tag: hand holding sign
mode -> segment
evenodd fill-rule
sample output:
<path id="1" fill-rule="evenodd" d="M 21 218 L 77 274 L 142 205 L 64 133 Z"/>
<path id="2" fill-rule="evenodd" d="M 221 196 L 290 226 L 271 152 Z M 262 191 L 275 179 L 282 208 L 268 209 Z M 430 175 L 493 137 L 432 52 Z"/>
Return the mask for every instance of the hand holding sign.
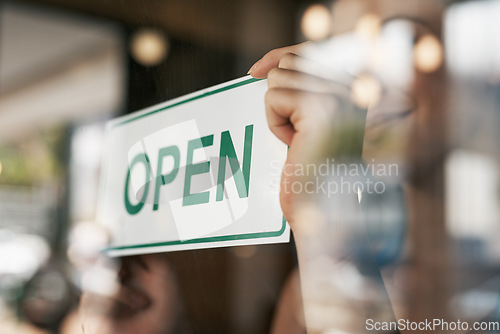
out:
<path id="1" fill-rule="evenodd" d="M 325 67 L 302 56 L 309 42 L 273 50 L 269 52 L 250 69 L 249 74 L 256 78 L 268 78 L 268 90 L 266 96 L 266 115 L 270 129 L 279 139 L 289 146 L 289 150 L 285 169 L 282 175 L 280 197 L 281 206 L 286 219 L 293 228 L 294 220 L 294 209 L 297 196 L 292 189 L 285 189 L 285 185 L 295 183 L 293 168 L 298 164 L 308 161 L 311 157 L 311 153 L 318 149 L 320 143 L 331 137 L 331 133 L 337 131 L 344 121 L 346 112 L 345 108 L 340 108 L 341 103 L 350 97 L 350 90 L 348 86 L 332 80 L 325 78 Z M 360 133 L 359 143 L 363 140 L 362 131 Z M 364 113 L 361 121 L 364 125 Z"/>

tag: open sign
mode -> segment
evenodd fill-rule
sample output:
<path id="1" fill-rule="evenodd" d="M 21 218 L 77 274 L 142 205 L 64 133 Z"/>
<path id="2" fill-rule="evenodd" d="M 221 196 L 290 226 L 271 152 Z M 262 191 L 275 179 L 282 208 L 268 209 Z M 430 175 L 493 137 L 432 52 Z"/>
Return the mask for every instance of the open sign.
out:
<path id="1" fill-rule="evenodd" d="M 189 249 L 280 242 L 288 242 L 289 228 L 283 219 L 279 204 L 279 176 L 276 172 L 276 163 L 284 163 L 286 156 L 286 147 L 269 130 L 265 116 L 264 97 L 267 86 L 265 81 L 243 78 L 152 107 L 134 114 L 110 121 L 107 130 L 107 141 L 103 166 L 97 220 L 111 231 L 112 243 L 108 250 L 111 255 L 120 255 Z"/>
<path id="2" fill-rule="evenodd" d="M 251 157 L 253 130 L 253 125 L 249 125 L 245 127 L 245 137 L 242 167 L 239 163 L 229 130 L 221 133 L 220 148 L 218 162 L 217 190 L 216 201 L 222 201 L 224 195 L 226 168 L 226 160 L 228 160 L 238 193 L 240 198 L 244 198 L 248 197 L 249 189 L 249 183 L 251 164 Z M 125 184 L 125 190 L 124 201 L 127 212 L 132 215 L 137 214 L 143 207 L 148 194 L 152 167 L 147 153 L 140 153 L 134 157 L 128 169 Z M 210 192 L 206 191 L 198 193 L 191 193 L 191 182 L 194 175 L 206 173 L 210 172 L 210 161 L 193 163 L 193 156 L 195 150 L 204 148 L 213 145 L 214 135 L 211 135 L 187 141 L 187 149 L 185 174 L 183 192 L 183 206 L 208 203 L 210 199 Z M 158 151 L 156 175 L 153 177 L 155 186 L 153 210 L 158 210 L 159 206 L 160 191 L 160 187 L 173 182 L 178 174 L 180 163 L 180 151 L 179 147 L 175 145 L 163 147 Z M 142 164 L 146 170 L 145 183 L 142 193 L 141 198 L 137 204 L 132 204 L 128 194 L 130 185 L 131 171 L 136 164 Z M 168 174 L 162 174 L 164 158 L 172 157 L 174 166 Z"/>

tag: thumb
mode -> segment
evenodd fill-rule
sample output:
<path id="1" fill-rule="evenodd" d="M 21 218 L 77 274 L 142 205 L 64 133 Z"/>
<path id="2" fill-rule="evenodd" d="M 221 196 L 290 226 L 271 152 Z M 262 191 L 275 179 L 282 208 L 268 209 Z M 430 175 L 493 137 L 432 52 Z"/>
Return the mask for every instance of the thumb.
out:
<path id="1" fill-rule="evenodd" d="M 247 74 L 249 74 L 255 78 L 260 79 L 266 78 L 270 70 L 279 66 L 279 62 L 283 55 L 290 53 L 300 55 L 300 51 L 303 46 L 308 42 L 303 43 L 294 45 L 286 47 L 275 49 L 269 52 L 263 57 L 255 63 L 250 69 Z"/>

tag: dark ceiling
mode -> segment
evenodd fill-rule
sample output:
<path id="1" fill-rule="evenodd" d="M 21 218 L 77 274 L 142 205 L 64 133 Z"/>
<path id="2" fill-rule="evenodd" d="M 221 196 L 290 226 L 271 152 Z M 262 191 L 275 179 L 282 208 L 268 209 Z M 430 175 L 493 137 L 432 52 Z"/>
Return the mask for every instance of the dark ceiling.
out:
<path id="1" fill-rule="evenodd" d="M 142 26 L 151 26 L 163 29 L 166 33 L 175 38 L 203 44 L 209 44 L 227 49 L 257 53 L 282 45 L 292 43 L 294 34 L 296 30 L 296 22 L 303 0 L 275 0 L 271 1 L 261 0 L 186 0 L 179 1 L 161 0 L 27 0 L 25 2 L 51 8 L 66 10 L 92 16 L 111 19 L 131 27 Z"/>

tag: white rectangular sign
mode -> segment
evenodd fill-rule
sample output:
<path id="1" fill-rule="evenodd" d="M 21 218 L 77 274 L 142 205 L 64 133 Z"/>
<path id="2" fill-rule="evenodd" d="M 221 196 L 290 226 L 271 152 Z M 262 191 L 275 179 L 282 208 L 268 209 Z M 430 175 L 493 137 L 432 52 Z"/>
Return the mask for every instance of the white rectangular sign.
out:
<path id="1" fill-rule="evenodd" d="M 289 241 L 289 228 L 282 215 L 279 203 L 279 189 L 280 169 L 286 158 L 286 147 L 269 130 L 265 115 L 264 97 L 267 87 L 266 80 L 259 81 L 246 77 L 204 90 L 110 121 L 107 126 L 107 138 L 102 172 L 97 221 L 107 227 L 112 237 L 111 244 L 107 251 L 110 256 L 229 246 L 285 242 Z"/>

